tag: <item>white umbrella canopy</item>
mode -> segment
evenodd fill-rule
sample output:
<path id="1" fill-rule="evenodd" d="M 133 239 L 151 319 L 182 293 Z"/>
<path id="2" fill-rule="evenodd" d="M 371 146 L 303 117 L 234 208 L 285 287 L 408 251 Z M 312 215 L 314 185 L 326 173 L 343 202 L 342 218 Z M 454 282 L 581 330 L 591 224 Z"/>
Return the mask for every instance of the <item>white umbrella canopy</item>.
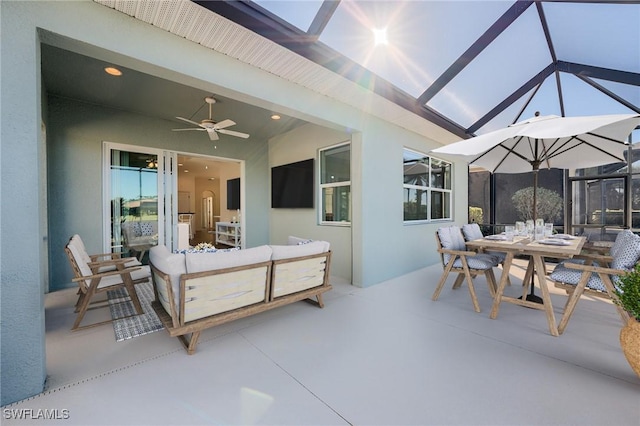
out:
<path id="1" fill-rule="evenodd" d="M 513 124 L 508 127 L 448 145 L 431 151 L 431 153 L 448 155 L 463 159 L 473 165 L 481 167 L 493 173 L 522 173 L 533 170 L 533 218 L 536 219 L 538 169 L 545 168 L 574 169 L 591 167 L 616 162 L 625 162 L 624 152 L 628 147 L 627 137 L 640 123 L 640 114 L 621 114 L 618 115 L 584 116 L 574 117 L 538 116 Z"/>
<path id="2" fill-rule="evenodd" d="M 633 129 L 640 124 L 640 115 L 636 114 L 587 116 L 573 117 L 539 116 L 513 124 L 508 127 L 448 145 L 431 151 L 436 154 L 452 155 L 494 173 L 521 173 L 542 168 L 573 169 L 591 167 L 614 162 L 625 162 L 624 153 L 628 146 L 626 139 Z"/>

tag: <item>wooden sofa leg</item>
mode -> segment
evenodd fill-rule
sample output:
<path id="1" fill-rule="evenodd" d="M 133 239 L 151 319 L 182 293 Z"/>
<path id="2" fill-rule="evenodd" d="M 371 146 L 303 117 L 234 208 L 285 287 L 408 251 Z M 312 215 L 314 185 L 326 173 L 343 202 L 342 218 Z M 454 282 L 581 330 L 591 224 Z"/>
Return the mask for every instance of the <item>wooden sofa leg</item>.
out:
<path id="1" fill-rule="evenodd" d="M 317 294 L 316 296 L 316 300 L 309 298 L 303 300 L 307 302 L 322 308 L 324 308 L 323 295 L 321 294 Z"/>
<path id="2" fill-rule="evenodd" d="M 196 331 L 191 334 L 190 338 L 187 338 L 186 335 L 182 335 L 178 336 L 179 339 L 187 351 L 188 355 L 192 355 L 195 351 L 198 341 L 200 335 L 200 331 Z"/>

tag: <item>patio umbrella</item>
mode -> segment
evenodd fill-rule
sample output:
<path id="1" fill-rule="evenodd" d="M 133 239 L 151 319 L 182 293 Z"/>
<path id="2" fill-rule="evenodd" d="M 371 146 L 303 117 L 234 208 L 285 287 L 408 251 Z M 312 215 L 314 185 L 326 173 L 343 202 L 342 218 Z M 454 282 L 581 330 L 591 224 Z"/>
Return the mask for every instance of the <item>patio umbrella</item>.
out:
<path id="1" fill-rule="evenodd" d="M 629 135 L 640 123 L 640 114 L 568 117 L 544 116 L 537 115 L 533 118 L 516 123 L 505 128 L 451 144 L 431 151 L 431 153 L 450 155 L 464 160 L 473 165 L 481 167 L 493 173 L 521 173 L 533 170 L 533 220 L 537 215 L 537 198 L 538 172 L 540 168 L 574 169 L 591 167 L 616 162 L 626 162 L 624 154 L 628 147 L 626 140 Z M 533 282 L 528 300 L 541 301 L 533 293 Z"/>
<path id="2" fill-rule="evenodd" d="M 617 162 L 626 162 L 624 154 L 628 147 L 626 140 L 633 129 L 640 124 L 640 115 L 636 114 L 620 115 L 583 116 L 577 117 L 537 116 L 495 131 L 447 145 L 431 151 L 432 153 L 451 155 L 464 160 L 473 165 L 481 167 L 493 173 L 523 173 L 532 169 L 534 194 L 533 205 L 533 218 L 536 219 L 538 169 L 543 168 L 573 169 L 590 167 Z"/>

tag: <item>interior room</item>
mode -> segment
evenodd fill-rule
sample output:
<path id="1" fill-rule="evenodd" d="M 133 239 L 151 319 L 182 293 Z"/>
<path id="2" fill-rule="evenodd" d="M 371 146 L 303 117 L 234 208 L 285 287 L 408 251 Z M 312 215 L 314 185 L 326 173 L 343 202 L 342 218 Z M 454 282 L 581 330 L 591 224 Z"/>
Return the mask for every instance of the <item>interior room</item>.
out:
<path id="1" fill-rule="evenodd" d="M 216 244 L 221 248 L 227 247 L 225 243 L 216 242 L 216 224 L 220 222 L 234 222 L 242 220 L 237 209 L 228 209 L 228 182 L 240 178 L 240 164 L 232 161 L 223 161 L 210 157 L 178 155 L 178 223 L 188 223 L 188 246 L 195 246 L 202 243 Z M 179 241 L 183 238 L 179 229 Z"/>

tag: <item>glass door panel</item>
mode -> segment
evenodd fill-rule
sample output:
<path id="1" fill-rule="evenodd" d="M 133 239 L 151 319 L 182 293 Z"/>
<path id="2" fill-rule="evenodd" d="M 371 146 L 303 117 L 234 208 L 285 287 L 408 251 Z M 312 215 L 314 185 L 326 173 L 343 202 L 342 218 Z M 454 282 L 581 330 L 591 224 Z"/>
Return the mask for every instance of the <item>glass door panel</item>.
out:
<path id="1" fill-rule="evenodd" d="M 159 243 L 159 213 L 163 207 L 159 204 L 158 175 L 159 161 L 158 154 L 114 149 L 109 149 L 109 156 L 110 160 L 109 171 L 110 227 L 109 238 L 111 252 L 121 253 L 125 256 L 137 256 L 142 260 L 146 252 L 153 246 Z"/>

